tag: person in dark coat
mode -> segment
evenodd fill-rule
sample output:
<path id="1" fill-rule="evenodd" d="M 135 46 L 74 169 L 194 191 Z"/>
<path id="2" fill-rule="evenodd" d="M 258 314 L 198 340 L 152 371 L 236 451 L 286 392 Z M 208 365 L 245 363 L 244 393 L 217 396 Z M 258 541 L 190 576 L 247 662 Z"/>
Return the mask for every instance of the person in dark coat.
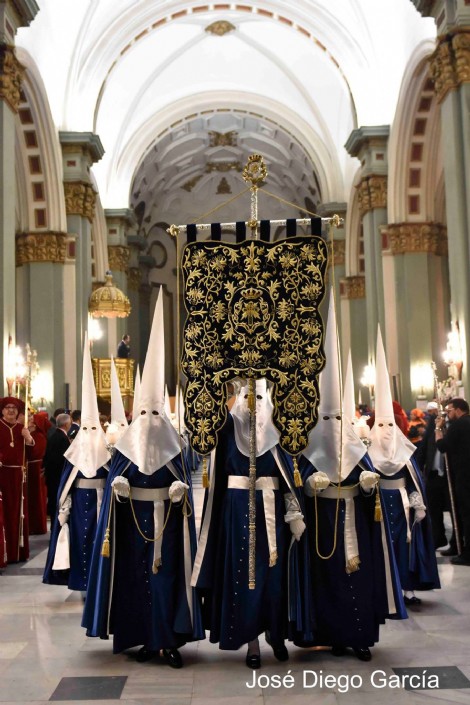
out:
<path id="1" fill-rule="evenodd" d="M 56 421 L 56 428 L 48 439 L 44 461 L 44 467 L 47 489 L 47 512 L 52 521 L 56 515 L 57 503 L 57 495 L 61 477 L 65 462 L 64 454 L 70 446 L 70 440 L 67 434 L 71 425 L 71 419 L 70 415 L 64 413 L 57 416 Z"/>
<path id="2" fill-rule="evenodd" d="M 117 349 L 117 353 L 116 358 L 122 358 L 126 359 L 130 357 L 130 334 L 125 334 L 119 344 Z"/>
<path id="3" fill-rule="evenodd" d="M 455 499 L 458 521 L 461 528 L 462 540 L 462 549 L 460 554 L 450 559 L 454 565 L 470 566 L 470 425 L 469 404 L 465 399 L 455 398 L 449 401 L 446 407 L 446 411 L 449 421 L 449 427 L 444 436 L 444 419 L 438 419 L 436 423 L 435 436 L 437 449 L 447 455 L 455 489 Z"/>

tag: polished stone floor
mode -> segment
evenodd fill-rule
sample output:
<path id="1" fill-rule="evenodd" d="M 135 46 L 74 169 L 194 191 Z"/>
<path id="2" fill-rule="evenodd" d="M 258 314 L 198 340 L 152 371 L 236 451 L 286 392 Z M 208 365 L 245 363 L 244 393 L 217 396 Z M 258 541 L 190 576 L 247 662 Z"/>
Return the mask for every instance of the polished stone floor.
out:
<path id="1" fill-rule="evenodd" d="M 177 671 L 158 661 L 140 664 L 135 661 L 135 652 L 113 656 L 110 642 L 86 638 L 80 623 L 82 603 L 79 595 L 62 587 L 42 585 L 41 580 L 48 537 L 32 537 L 32 558 L 28 563 L 9 566 L 0 577 L 0 703 L 45 703 L 49 701 L 92 704 L 96 702 L 155 705 L 333 705 L 382 705 L 442 705 L 446 703 L 470 703 L 470 568 L 452 566 L 448 558 L 438 558 L 443 590 L 421 594 L 423 604 L 411 611 L 408 621 L 388 623 L 382 630 L 380 643 L 373 649 L 373 660 L 369 663 L 360 662 L 351 654 L 339 659 L 324 651 L 308 651 L 291 647 L 289 663 L 276 662 L 269 647 L 261 640 L 262 668 L 257 674 L 261 680 L 252 689 L 253 673 L 244 664 L 244 652 L 222 652 L 206 641 L 182 648 L 186 668 Z M 433 683 L 429 677 L 433 672 L 439 679 L 440 689 L 395 687 L 392 679 L 403 672 L 421 674 L 413 683 L 426 686 Z M 276 687 L 271 676 L 292 676 L 288 687 Z M 200 513 L 202 490 L 197 490 L 197 506 Z M 315 678 L 324 684 L 311 687 Z"/>

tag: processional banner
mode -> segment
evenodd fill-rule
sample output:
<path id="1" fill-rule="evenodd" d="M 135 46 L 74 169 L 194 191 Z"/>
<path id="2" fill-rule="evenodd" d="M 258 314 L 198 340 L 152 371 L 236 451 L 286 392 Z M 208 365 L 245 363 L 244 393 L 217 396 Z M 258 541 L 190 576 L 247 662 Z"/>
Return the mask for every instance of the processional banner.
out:
<path id="1" fill-rule="evenodd" d="M 273 421 L 280 434 L 280 446 L 294 457 L 307 446 L 309 432 L 316 424 L 319 398 L 318 376 L 325 363 L 323 348 L 323 324 L 318 308 L 326 290 L 324 280 L 328 257 L 326 241 L 316 236 L 297 236 L 275 243 L 250 240 L 235 244 L 210 241 L 188 243 L 183 250 L 182 267 L 184 283 L 184 299 L 187 315 L 183 337 L 182 369 L 187 377 L 185 393 L 186 424 L 190 434 L 192 447 L 199 454 L 206 455 L 216 447 L 218 433 L 226 421 L 228 393 L 226 383 L 236 377 L 265 377 L 272 382 Z"/>

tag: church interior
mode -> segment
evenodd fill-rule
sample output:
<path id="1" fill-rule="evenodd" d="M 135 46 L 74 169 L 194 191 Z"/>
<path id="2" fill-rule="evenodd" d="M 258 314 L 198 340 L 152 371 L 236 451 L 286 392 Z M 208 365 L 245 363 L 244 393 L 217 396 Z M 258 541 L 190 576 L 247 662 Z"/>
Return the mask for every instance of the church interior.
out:
<path id="1" fill-rule="evenodd" d="M 268 177 L 258 191 L 257 214 L 260 221 L 282 221 L 269 231 L 272 242 L 285 238 L 287 219 L 322 218 L 322 234 L 330 251 L 326 280 L 334 293 L 343 367 L 351 353 L 356 401 L 373 409 L 377 328 L 382 331 L 393 395 L 404 409 L 423 408 L 436 397 L 432 361 L 447 398 L 468 396 L 470 334 L 470 0 L 236 0 L 0 0 L 0 216 L 0 297 L 2 397 L 19 390 L 18 365 L 29 365 L 32 404 L 39 410 L 80 408 L 84 338 L 88 332 L 100 410 L 110 410 L 110 361 L 124 335 L 130 335 L 130 358 L 116 361 L 126 412 L 132 409 L 135 370 L 144 364 L 158 291 L 162 290 L 165 326 L 165 379 L 172 398 L 180 381 L 178 353 L 184 320 L 180 265 L 184 236 L 171 231 L 171 225 L 248 222 L 253 211 L 243 171 L 251 154 L 263 155 Z M 294 674 L 292 689 L 246 685 L 253 678 L 236 652 L 222 652 L 205 640 L 185 646 L 185 668 L 178 674 L 158 664 L 140 664 L 127 654 L 113 655 L 110 642 L 87 638 L 79 623 L 83 606 L 80 594 L 65 587 L 41 584 L 48 542 L 47 535 L 32 537 L 30 561 L 9 565 L 0 575 L 0 704 L 61 702 L 151 703 L 155 705 L 274 705 L 278 703 L 369 704 L 470 703 L 470 592 L 467 569 L 437 556 L 441 589 L 428 592 L 404 621 L 386 622 L 370 664 L 332 657 L 328 652 L 291 647 L 289 664 L 276 664 L 263 640 L 263 674 Z M 440 689 L 379 686 L 369 676 L 375 670 L 389 676 L 424 667 L 441 673 Z M 305 687 L 305 670 L 361 677 L 361 687 Z M 202 516 L 203 490 L 198 473 L 195 478 L 196 521 Z M 221 228 L 221 238 L 235 243 L 233 230 Z M 326 321 L 328 295 L 321 306 Z"/>

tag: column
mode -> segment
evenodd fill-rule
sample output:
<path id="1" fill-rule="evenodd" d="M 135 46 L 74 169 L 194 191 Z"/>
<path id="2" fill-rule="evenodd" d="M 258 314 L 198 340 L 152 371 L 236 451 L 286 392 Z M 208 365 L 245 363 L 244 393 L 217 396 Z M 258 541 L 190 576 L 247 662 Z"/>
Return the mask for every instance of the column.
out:
<path id="1" fill-rule="evenodd" d="M 129 265 L 127 271 L 127 293 L 132 309 L 131 315 L 128 320 L 128 332 L 131 337 L 132 356 L 136 361 L 136 365 L 139 364 L 141 371 L 144 362 L 146 347 L 142 349 L 141 342 L 140 293 L 140 289 L 142 282 L 142 271 L 139 264 L 140 253 L 146 249 L 147 243 L 144 237 L 136 235 L 129 235 L 127 239 L 129 247 Z"/>
<path id="2" fill-rule="evenodd" d="M 63 311 L 64 301 L 67 296 L 67 286 L 64 267 L 68 254 L 68 238 L 66 233 L 54 232 L 41 232 L 16 235 L 16 265 L 18 269 L 18 276 L 21 282 L 22 306 L 25 315 L 24 322 L 24 330 L 29 332 L 28 340 L 37 351 L 41 374 L 45 376 L 44 380 L 47 393 L 47 400 L 55 407 L 65 404 L 65 381 L 67 380 L 65 362 L 67 354 L 65 323 Z"/>
<path id="3" fill-rule="evenodd" d="M 83 337 L 88 325 L 88 300 L 92 290 L 92 228 L 96 199 L 96 193 L 91 182 L 89 171 L 93 164 L 101 159 L 104 153 L 99 137 L 91 133 L 59 132 L 62 148 L 64 176 L 64 187 L 68 232 L 76 234 L 75 259 L 75 290 L 76 318 L 75 323 L 77 371 L 77 389 L 81 389 L 81 362 L 83 355 Z"/>
<path id="4" fill-rule="evenodd" d="M 364 326 L 366 319 L 366 292 L 365 275 L 342 277 L 340 283 L 340 293 L 342 316 L 342 323 L 343 339 L 348 341 L 351 350 L 356 402 L 359 397 L 359 389 L 361 389 L 362 402 L 371 405 L 372 401 L 368 389 L 360 387 L 360 381 L 364 368 L 369 363 L 367 337 L 364 333 Z M 342 348 L 344 371 L 347 360 L 348 349 Z"/>
<path id="5" fill-rule="evenodd" d="M 389 346 L 391 350 L 389 368 L 391 375 L 396 377 L 397 397 L 401 404 L 408 409 L 416 405 L 418 397 L 423 396 L 430 400 L 434 396 L 430 362 L 441 363 L 442 353 L 445 348 L 445 337 L 442 333 L 450 327 L 447 290 L 447 235 L 445 225 L 430 223 L 399 223 L 382 227 L 384 260 L 391 260 L 390 279 L 390 299 L 393 303 L 390 308 Z M 427 383 L 419 380 L 423 373 L 429 375 Z"/>
<path id="6" fill-rule="evenodd" d="M 322 312 L 326 317 L 330 287 L 334 287 L 335 293 L 337 324 L 341 342 L 343 340 L 340 301 L 340 279 L 345 276 L 346 249 L 345 234 L 345 227 L 344 223 L 346 215 L 347 203 L 331 202 L 322 204 L 317 209 L 320 216 L 327 218 L 336 214 L 342 219 L 342 223 L 338 226 L 333 226 L 324 234 L 327 239 L 328 247 L 329 261 L 326 278 L 326 294 L 324 302 L 322 305 Z"/>
<path id="7" fill-rule="evenodd" d="M 39 8 L 33 0 L 25 0 L 21 4 L 8 0 L 0 3 L 0 182 L 0 258 L 1 266 L 0 289 L 0 330 L 2 331 L 0 355 L 0 396 L 7 391 L 6 387 L 4 366 L 7 356 L 9 335 L 15 343 L 16 327 L 15 315 L 16 305 L 15 282 L 15 202 L 16 198 L 15 153 L 15 122 L 20 100 L 21 83 L 23 74 L 23 68 L 16 58 L 14 48 L 15 35 L 18 28 L 28 26 L 34 18 Z"/>
<path id="8" fill-rule="evenodd" d="M 459 328 L 462 351 L 464 392 L 468 395 L 469 391 L 470 301 L 470 283 L 469 279 L 470 259 L 470 115 L 468 107 L 470 103 L 470 6 L 462 0 L 452 3 L 440 1 L 432 4 L 429 11 L 437 20 L 439 35 L 436 49 L 430 60 L 430 70 L 441 112 L 442 136 L 442 148 L 444 165 L 451 302 L 451 319 Z"/>
<path id="9" fill-rule="evenodd" d="M 128 242 L 128 235 L 136 228 L 136 221 L 132 209 L 106 209 L 105 214 L 107 226 L 108 254 L 109 268 L 113 276 L 113 282 L 124 294 L 128 295 L 128 279 L 127 275 L 130 259 L 130 248 Z M 138 317 L 136 310 L 132 309 L 130 316 L 124 319 L 116 319 L 115 334 L 109 341 L 110 354 L 115 355 L 117 346 L 122 337 L 127 332 L 131 335 L 132 357 L 135 358 L 135 348 L 129 328 L 130 319 Z"/>
<path id="10" fill-rule="evenodd" d="M 387 223 L 387 174 L 388 170 L 387 149 L 389 126 L 375 126 L 373 127 L 363 127 L 353 130 L 345 146 L 350 155 L 360 158 L 361 164 L 361 179 L 357 187 L 358 191 L 359 207 L 363 223 L 366 296 L 367 328 L 368 358 L 374 361 L 378 323 L 385 338 L 385 313 L 381 239 L 380 226 Z"/>

